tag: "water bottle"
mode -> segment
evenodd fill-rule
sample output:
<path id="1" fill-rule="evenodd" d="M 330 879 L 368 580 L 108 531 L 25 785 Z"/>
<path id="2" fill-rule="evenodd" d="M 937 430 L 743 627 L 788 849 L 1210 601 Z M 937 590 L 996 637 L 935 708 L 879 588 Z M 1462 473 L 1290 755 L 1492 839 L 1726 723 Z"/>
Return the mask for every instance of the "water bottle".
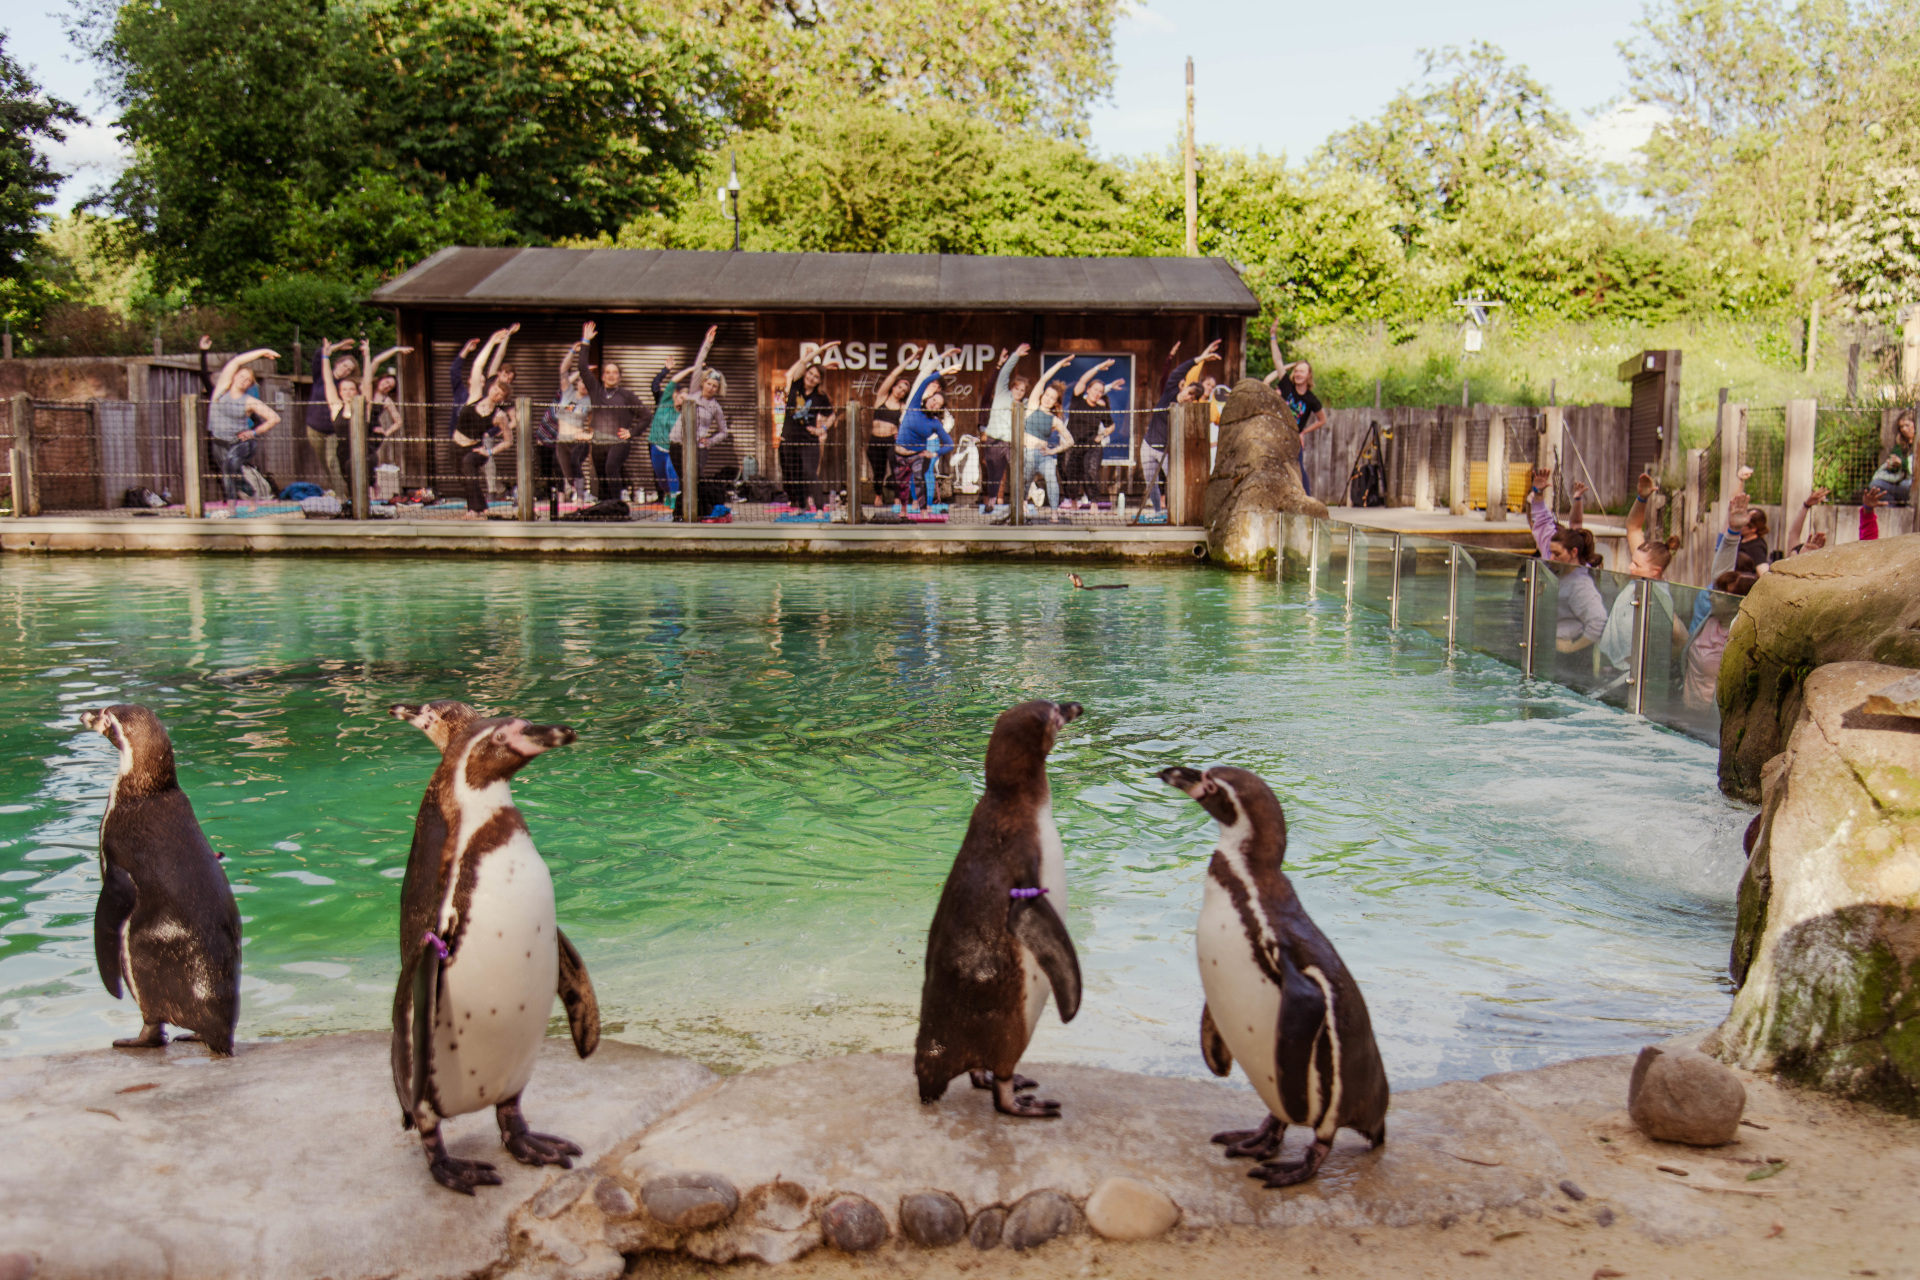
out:
<path id="1" fill-rule="evenodd" d="M 1124 518 L 1126 507 L 1126 499 L 1124 491 L 1116 493 L 1114 508 L 1116 516 Z"/>

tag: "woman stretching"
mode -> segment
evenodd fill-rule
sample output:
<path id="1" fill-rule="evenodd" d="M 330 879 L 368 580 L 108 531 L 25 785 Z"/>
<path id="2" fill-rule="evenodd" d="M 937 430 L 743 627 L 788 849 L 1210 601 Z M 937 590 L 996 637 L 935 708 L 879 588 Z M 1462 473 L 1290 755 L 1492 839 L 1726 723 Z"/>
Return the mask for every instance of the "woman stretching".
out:
<path id="1" fill-rule="evenodd" d="M 653 378 L 652 385 L 655 407 L 648 434 L 649 457 L 657 490 L 670 504 L 680 491 L 678 470 L 671 445 L 678 438 L 674 430 L 690 394 L 686 380 L 703 367 L 717 335 L 717 325 L 708 329 L 693 363 L 677 372 L 670 372 L 670 366 L 661 368 Z"/>
<path id="2" fill-rule="evenodd" d="M 403 416 L 398 402 L 399 386 L 397 372 L 379 373 L 380 367 L 402 354 L 412 354 L 412 346 L 394 346 L 376 356 L 371 356 L 370 345 L 363 339 L 361 344 L 363 368 L 372 388 L 369 400 L 368 426 L 375 446 L 373 465 L 400 465 L 399 433 L 403 424 Z"/>
<path id="3" fill-rule="evenodd" d="M 328 433 L 335 441 L 334 449 L 339 475 L 351 487 L 351 438 L 352 434 L 351 411 L 352 402 L 361 396 L 358 381 L 352 377 L 338 378 L 331 362 L 322 362 L 322 371 L 329 426 Z M 351 346 L 350 340 L 332 343 L 323 340 L 322 354 L 330 354 L 333 350 Z"/>
<path id="4" fill-rule="evenodd" d="M 280 422 L 279 413 L 248 392 L 255 384 L 255 376 L 247 364 L 262 357 L 279 358 L 273 350 L 262 348 L 237 355 L 227 362 L 214 380 L 209 406 L 208 430 L 210 438 L 217 443 L 221 480 L 226 501 L 233 502 L 237 493 L 237 481 L 243 468 L 258 453 L 257 437 Z"/>
<path id="5" fill-rule="evenodd" d="M 559 379 L 562 394 L 555 407 L 555 462 L 561 474 L 564 489 L 576 505 L 587 505 L 589 501 L 585 473 L 585 465 L 592 446 L 593 433 L 592 429 L 593 401 L 576 364 L 585 344 L 578 341 L 568 349 L 560 364 Z"/>
<path id="6" fill-rule="evenodd" d="M 1036 478 L 1044 482 L 1047 505 L 1057 511 L 1060 504 L 1060 490 L 1057 469 L 1057 455 L 1071 445 L 1071 435 L 1067 433 L 1062 406 L 1065 385 L 1052 380 L 1072 360 L 1070 355 L 1058 361 L 1043 373 L 1028 396 L 1028 412 L 1025 422 L 1026 469 L 1029 482 Z M 1025 494 L 1013 495 L 1016 501 L 1025 502 Z M 1064 446 L 1057 443 L 1063 436 L 1068 443 Z"/>
<path id="7" fill-rule="evenodd" d="M 692 402 L 696 451 L 696 467 L 694 476 L 683 478 L 693 487 L 699 518 L 705 518 L 713 504 L 703 498 L 700 491 L 701 481 L 706 472 L 708 449 L 730 439 L 730 430 L 721 401 L 726 392 L 725 377 L 720 371 L 702 367 L 695 370 L 692 378 L 700 391 Z M 670 443 L 677 446 L 684 440 L 681 423 L 676 421 L 670 432 Z"/>
<path id="8" fill-rule="evenodd" d="M 838 339 L 826 343 L 818 352 L 803 356 L 787 370 L 785 417 L 780 437 L 779 454 L 783 485 L 790 506 L 798 509 L 803 493 L 808 511 L 817 509 L 816 495 L 822 448 L 835 417 L 830 398 L 820 389 L 823 376 L 821 359 L 840 345 Z"/>
<path id="9" fill-rule="evenodd" d="M 465 519 L 486 519 L 488 506 L 482 476 L 486 465 L 496 453 L 510 447 L 514 415 L 503 403 L 508 391 L 507 383 L 497 375 L 480 385 L 483 367 L 476 362 L 473 372 L 473 399 L 461 408 L 451 437 L 456 450 L 466 492 L 467 511 L 462 514 Z"/>
<path id="10" fill-rule="evenodd" d="M 884 504 L 901 501 L 898 489 L 892 489 L 889 483 L 893 476 L 894 443 L 898 435 L 906 403 L 906 384 L 902 377 L 907 367 L 903 364 L 892 371 L 875 392 L 873 420 L 866 452 L 875 492 L 875 501 Z"/>
<path id="11" fill-rule="evenodd" d="M 1082 374 L 1073 391 L 1073 401 L 1067 415 L 1068 428 L 1076 442 L 1074 450 L 1063 457 L 1069 505 L 1076 498 L 1081 509 L 1093 508 L 1100 486 L 1100 476 L 1104 451 L 1116 428 L 1107 394 L 1125 387 L 1124 378 L 1102 383 L 1097 376 L 1116 362 L 1110 358 Z"/>
<path id="12" fill-rule="evenodd" d="M 927 512 L 933 496 L 934 468 L 940 455 L 952 452 L 953 442 L 940 418 L 945 409 L 944 384 L 940 378 L 947 364 L 958 372 L 958 348 L 950 348 L 944 353 L 927 352 L 923 359 L 921 372 L 910 394 L 894 444 L 895 484 L 902 502 Z"/>

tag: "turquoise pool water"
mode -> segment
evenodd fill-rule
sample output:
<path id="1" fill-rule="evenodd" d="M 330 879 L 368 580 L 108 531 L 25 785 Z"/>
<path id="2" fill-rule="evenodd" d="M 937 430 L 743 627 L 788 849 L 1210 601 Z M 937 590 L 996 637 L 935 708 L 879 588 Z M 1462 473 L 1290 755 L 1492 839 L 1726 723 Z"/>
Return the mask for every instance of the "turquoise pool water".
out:
<path id="1" fill-rule="evenodd" d="M 1057 566 L 9 557 L 0 566 L 0 720 L 11 739 L 0 763 L 0 1053 L 98 1046 L 139 1020 L 100 988 L 91 952 L 96 836 L 114 756 L 75 719 L 82 708 L 123 700 L 154 705 L 173 732 L 183 782 L 236 887 L 246 924 L 243 1038 L 383 1026 L 397 966 L 396 901 L 415 808 L 437 756 L 423 735 L 384 714 L 389 702 L 451 696 L 579 729 L 580 742 L 530 764 L 515 791 L 556 879 L 562 924 L 589 959 L 609 1033 L 735 1069 L 827 1053 L 912 1046 L 925 927 L 976 795 L 986 735 L 999 710 L 1026 697 L 1072 698 L 1089 708 L 1055 750 L 1052 776 L 1088 996 L 1074 1025 L 1045 1020 L 1031 1055 L 1198 1076 L 1198 986 L 1190 943 L 1213 824 L 1151 775 L 1167 763 L 1240 763 L 1267 775 L 1288 810 L 1295 884 L 1362 983 L 1397 1088 L 1613 1050 L 1719 1020 L 1745 812 L 1717 796 L 1711 749 L 1480 659 L 1287 586 L 1208 570 L 1113 570 L 1132 590 L 1075 593 Z"/>

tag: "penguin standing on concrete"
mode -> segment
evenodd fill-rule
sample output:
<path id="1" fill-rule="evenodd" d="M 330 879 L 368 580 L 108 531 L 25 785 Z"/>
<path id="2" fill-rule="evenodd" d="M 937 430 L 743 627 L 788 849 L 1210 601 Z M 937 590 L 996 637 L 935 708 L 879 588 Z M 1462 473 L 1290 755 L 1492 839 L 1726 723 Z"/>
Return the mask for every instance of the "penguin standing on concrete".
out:
<path id="1" fill-rule="evenodd" d="M 1059 730 L 1083 713 L 1080 704 L 1030 701 L 1006 711 L 997 720 L 986 754 L 984 790 L 947 880 L 929 932 L 915 1067 L 922 1103 L 938 1101 L 955 1075 L 970 1071 L 975 1088 L 992 1088 L 997 1111 L 1019 1117 L 1058 1117 L 1059 1103 L 1017 1096 L 1038 1086 L 1014 1070 L 1036 1028 L 1050 988 L 1064 1023 L 1075 1018 L 1082 993 L 1076 951 L 1063 923 L 1067 905 L 1062 843 L 1052 817 L 1046 762 Z"/>
<path id="2" fill-rule="evenodd" d="M 100 833 L 101 892 L 96 909 L 94 934 L 97 964 L 108 993 L 121 999 L 123 979 L 139 1007 L 144 1025 L 140 1035 L 112 1042 L 122 1048 L 163 1047 L 168 1041 L 166 1024 L 186 1028 L 218 1055 L 232 1055 L 239 1005 L 241 926 L 235 898 L 184 792 L 178 786 L 171 740 L 156 715 L 144 705 L 122 704 L 81 713 L 81 723 L 109 739 L 120 755 Z"/>
<path id="3" fill-rule="evenodd" d="M 1217 820 L 1221 832 L 1209 865 L 1197 935 L 1197 952 L 1205 997 L 1200 1032 L 1202 1055 L 1214 1075 L 1227 1076 L 1236 1057 L 1271 1114 L 1257 1130 L 1216 1133 L 1211 1141 L 1227 1145 L 1227 1154 L 1260 1159 L 1250 1174 L 1276 1189 L 1314 1178 L 1339 1127 L 1354 1129 L 1378 1147 L 1384 1140 L 1390 1089 L 1360 990 L 1333 947 L 1306 914 L 1282 868 L 1287 838 L 1283 809 L 1264 780 L 1246 769 L 1219 766 L 1203 773 L 1176 766 L 1160 772 L 1161 780 L 1187 793 Z M 1289 1123 L 1310 1127 L 1314 1136 L 1303 1160 L 1292 1164 L 1276 1161 Z"/>
<path id="4" fill-rule="evenodd" d="M 419 812 L 402 901 L 402 966 L 394 1006 L 392 1061 L 403 1126 L 418 1127 L 434 1180 L 464 1194 L 502 1181 L 491 1163 L 451 1158 L 440 1133 L 441 1120 L 494 1106 L 504 1146 L 521 1163 L 567 1167 L 582 1148 L 562 1138 L 530 1131 L 519 1102 L 545 1034 L 553 996 L 561 995 L 577 1052 L 584 1059 L 598 1047 L 598 1004 L 581 957 L 557 927 L 551 877 L 510 794 L 509 779 L 533 757 L 576 739 L 570 727 L 533 725 L 519 718 L 484 719 L 463 703 L 442 702 L 391 707 L 391 714 L 423 729 L 444 752 Z"/>

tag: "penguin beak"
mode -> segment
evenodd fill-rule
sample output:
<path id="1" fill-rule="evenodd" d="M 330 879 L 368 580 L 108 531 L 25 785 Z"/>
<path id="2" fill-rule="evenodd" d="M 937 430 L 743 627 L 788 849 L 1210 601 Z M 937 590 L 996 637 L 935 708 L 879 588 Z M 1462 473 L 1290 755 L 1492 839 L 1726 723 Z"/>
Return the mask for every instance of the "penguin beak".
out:
<path id="1" fill-rule="evenodd" d="M 430 718 L 430 714 L 424 705 L 397 703 L 389 706 L 389 715 L 423 729 Z"/>
<path id="2" fill-rule="evenodd" d="M 1077 719 L 1084 713 L 1084 708 L 1080 703 L 1055 703 L 1057 726 L 1063 726 Z"/>
<path id="3" fill-rule="evenodd" d="M 570 727 L 558 725 L 533 725 L 523 720 L 515 720 L 495 731 L 495 740 L 524 757 L 530 759 L 550 749 L 570 744 L 576 740 L 577 734 Z"/>
<path id="4" fill-rule="evenodd" d="M 1196 801 L 1214 789 L 1201 773 L 1190 768 L 1182 766 L 1173 766 L 1160 771 L 1156 776 L 1163 782 L 1184 792 Z"/>
<path id="5" fill-rule="evenodd" d="M 98 732 L 104 732 L 105 718 L 104 712 L 96 710 L 89 710 L 81 713 L 79 718 L 84 727 L 90 730 Z"/>

